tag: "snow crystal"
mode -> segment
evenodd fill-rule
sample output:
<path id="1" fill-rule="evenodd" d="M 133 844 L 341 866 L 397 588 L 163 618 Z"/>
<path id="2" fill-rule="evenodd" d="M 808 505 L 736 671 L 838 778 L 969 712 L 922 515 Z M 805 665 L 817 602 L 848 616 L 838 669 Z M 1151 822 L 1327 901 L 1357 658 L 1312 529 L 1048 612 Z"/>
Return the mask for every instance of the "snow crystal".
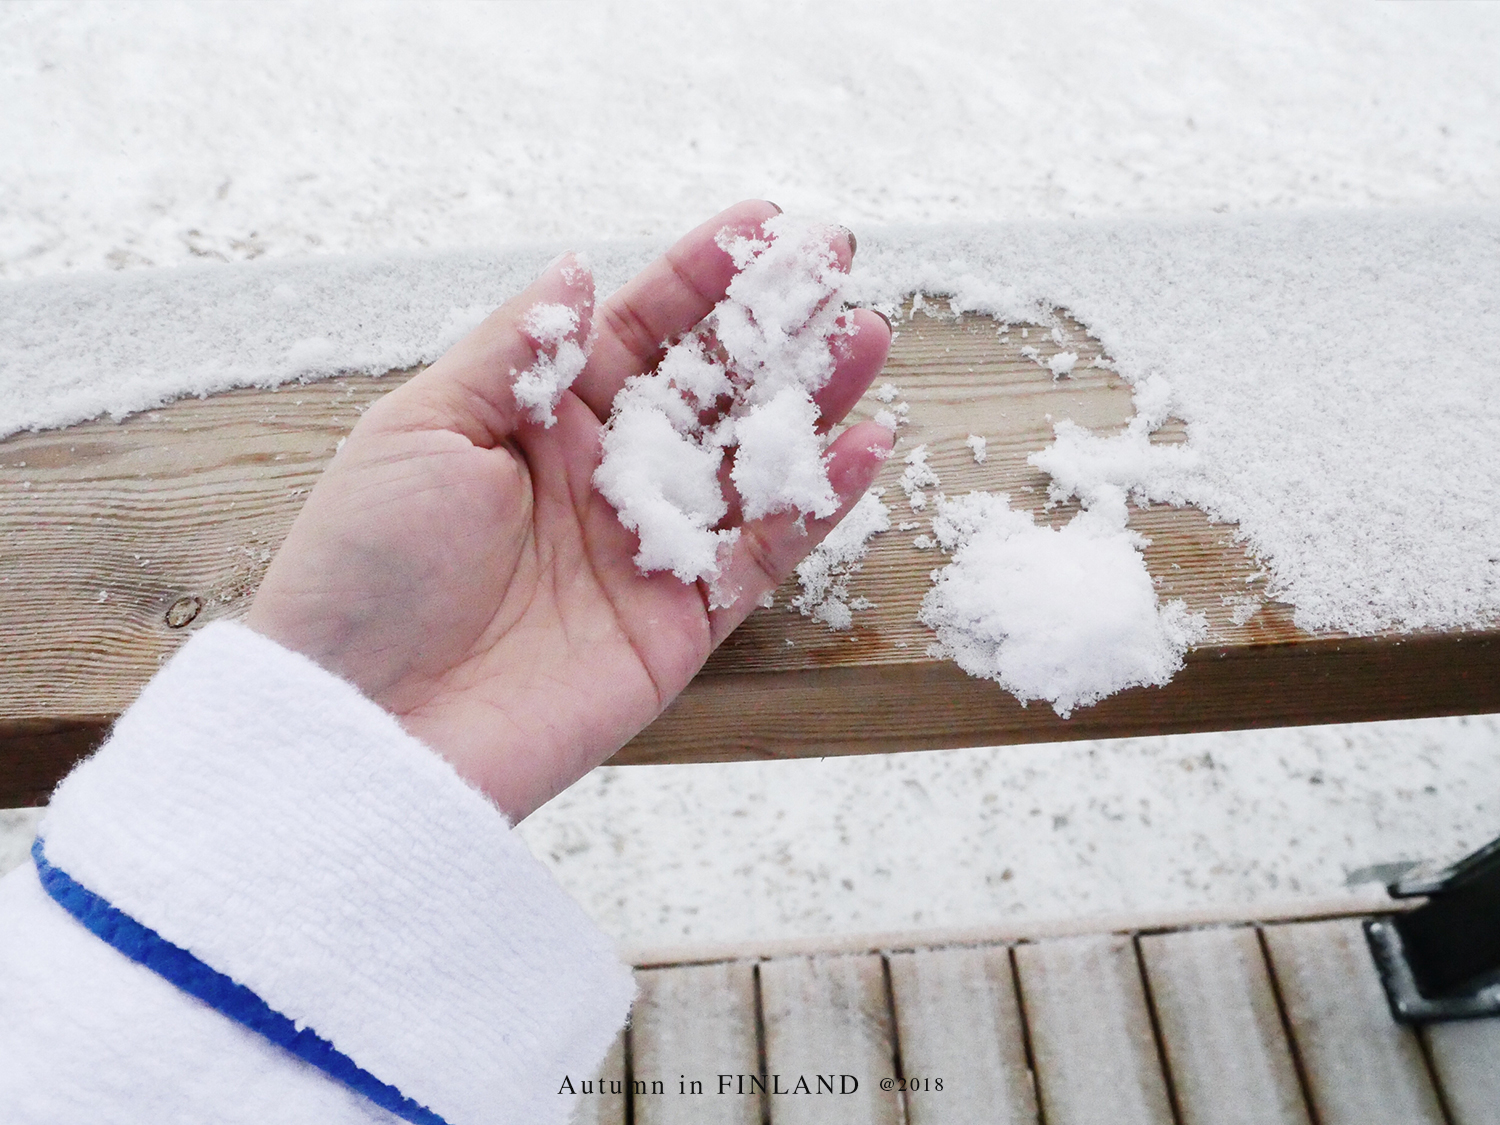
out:
<path id="1" fill-rule="evenodd" d="M 531 307 L 523 318 L 522 327 L 537 345 L 537 354 L 532 366 L 521 372 L 512 369 L 513 391 L 517 404 L 527 410 L 533 422 L 549 428 L 556 424 L 554 411 L 564 392 L 569 388 L 586 365 L 591 340 L 580 342 L 567 338 L 579 328 L 579 316 L 576 310 L 566 305 L 542 303 Z M 578 271 L 583 267 L 569 266 L 569 270 Z"/>
<path id="2" fill-rule="evenodd" d="M 1060 530 L 1034 524 L 1029 514 L 1012 510 L 1005 495 L 976 492 L 956 499 L 940 498 L 933 528 L 940 544 L 954 555 L 924 598 L 919 617 L 938 634 L 937 651 L 951 658 L 972 675 L 996 680 L 1023 702 L 1045 698 L 1062 717 L 1128 686 L 1165 684 L 1181 666 L 1185 649 L 1206 632 L 1201 616 L 1190 615 L 1181 600 L 1161 606 L 1139 550 L 1140 539 L 1110 514 L 1084 510 Z"/>
<path id="3" fill-rule="evenodd" d="M 779 215 L 764 223 L 760 239 L 721 231 L 719 243 L 738 268 L 724 298 L 696 332 L 670 348 L 656 371 L 630 379 L 615 400 L 594 482 L 628 528 L 637 532 L 642 542 L 635 561 L 642 571 L 670 570 L 683 582 L 715 577 L 737 531 L 715 527 L 728 511 L 717 478 L 728 449 L 734 449 L 730 479 L 747 520 L 789 510 L 819 518 L 831 517 L 840 507 L 823 458 L 825 438 L 815 430 L 820 413 L 812 397 L 834 370 L 833 341 L 854 331 L 838 295 L 845 279 L 829 246 L 829 230 Z M 728 398 L 728 411 L 718 418 L 717 408 Z"/>
<path id="4" fill-rule="evenodd" d="M 880 385 L 878 389 L 874 392 L 875 396 L 881 403 L 889 405 L 899 396 L 900 392 L 898 388 L 893 384 L 889 382 L 885 382 Z"/>
<path id="5" fill-rule="evenodd" d="M 982 464 L 987 460 L 987 439 L 982 436 L 970 434 L 965 440 L 972 453 L 975 463 Z"/>
<path id="6" fill-rule="evenodd" d="M 1061 351 L 1054 354 L 1048 361 L 1047 366 L 1055 379 L 1069 375 L 1074 368 L 1079 357 L 1077 353 L 1070 351 Z"/>
<path id="7" fill-rule="evenodd" d="M 802 592 L 792 599 L 792 607 L 836 630 L 848 629 L 852 624 L 854 610 L 868 607 L 872 604 L 866 599 L 849 597 L 848 582 L 868 552 L 869 541 L 877 534 L 891 528 L 890 511 L 881 498 L 885 490 L 876 488 L 865 493 L 833 531 L 798 565 L 795 572 Z"/>

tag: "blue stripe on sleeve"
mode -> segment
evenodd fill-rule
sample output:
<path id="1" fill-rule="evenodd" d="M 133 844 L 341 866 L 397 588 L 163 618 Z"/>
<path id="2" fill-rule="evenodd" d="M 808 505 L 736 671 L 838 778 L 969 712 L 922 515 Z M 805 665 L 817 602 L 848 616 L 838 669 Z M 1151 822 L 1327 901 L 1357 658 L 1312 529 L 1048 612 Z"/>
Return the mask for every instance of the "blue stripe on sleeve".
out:
<path id="1" fill-rule="evenodd" d="M 41 883 L 52 899 L 93 933 L 120 952 L 216 1010 L 285 1049 L 385 1109 L 414 1125 L 449 1125 L 442 1117 L 365 1071 L 310 1028 L 298 1029 L 291 1019 L 273 1009 L 255 993 L 133 919 L 48 862 L 40 835 L 30 849 Z"/>

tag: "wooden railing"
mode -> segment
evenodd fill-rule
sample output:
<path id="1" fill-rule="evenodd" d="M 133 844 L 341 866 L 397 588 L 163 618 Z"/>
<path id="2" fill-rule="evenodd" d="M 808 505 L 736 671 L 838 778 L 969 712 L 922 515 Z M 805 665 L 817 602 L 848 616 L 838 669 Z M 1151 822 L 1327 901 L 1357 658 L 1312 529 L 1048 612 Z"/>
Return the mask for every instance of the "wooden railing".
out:
<path id="1" fill-rule="evenodd" d="M 1195 510 L 1154 507 L 1132 512 L 1131 525 L 1152 540 L 1144 553 L 1162 599 L 1180 597 L 1209 619 L 1211 634 L 1167 687 L 1126 690 L 1063 721 L 1043 702 L 1024 707 L 1000 687 L 926 654 L 933 637 L 915 616 L 941 554 L 912 546 L 916 530 L 879 535 L 852 589 L 875 603 L 840 633 L 787 610 L 794 583 L 730 637 L 671 709 L 616 756 L 619 764 L 795 757 L 1500 711 L 1500 630 L 1359 637 L 1308 634 L 1294 626 L 1290 607 L 1264 597 L 1265 574 L 1228 527 Z M 105 419 L 0 441 L 0 807 L 40 802 L 60 776 L 99 740 L 164 658 L 205 622 L 242 613 L 306 494 L 363 407 L 410 375 L 410 371 L 183 399 L 118 423 Z M 1020 348 L 1054 350 L 1043 329 L 1001 337 L 984 317 L 941 318 L 918 312 L 901 322 L 885 375 L 911 407 L 901 446 L 881 478 L 896 519 L 915 519 L 895 483 L 904 453 L 922 443 L 950 496 L 976 487 L 1002 492 L 1056 524 L 1077 510 L 1066 504 L 1043 513 L 1046 477 L 1024 460 L 1049 442 L 1054 417 L 1101 429 L 1117 428 L 1132 414 L 1130 387 L 1095 361 L 1099 346 L 1064 316 L 1069 348 L 1081 355 L 1071 377 L 1057 380 Z M 964 442 L 969 433 L 987 437 L 988 457 L 979 465 Z M 1183 430 L 1170 422 L 1156 440 L 1182 440 Z M 855 413 L 868 417 L 882 405 L 869 397 Z"/>

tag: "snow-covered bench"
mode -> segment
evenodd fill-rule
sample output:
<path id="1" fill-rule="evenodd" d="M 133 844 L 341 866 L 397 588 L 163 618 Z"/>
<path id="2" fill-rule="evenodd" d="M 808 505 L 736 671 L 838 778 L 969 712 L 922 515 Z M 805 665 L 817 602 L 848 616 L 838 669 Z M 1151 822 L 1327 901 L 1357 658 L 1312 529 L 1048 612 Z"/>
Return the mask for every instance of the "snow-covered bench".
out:
<path id="1" fill-rule="evenodd" d="M 1298 629 L 1290 607 L 1265 595 L 1266 574 L 1227 526 L 1190 507 L 1133 509 L 1130 527 L 1151 539 L 1143 554 L 1162 601 L 1179 598 L 1207 620 L 1208 632 L 1167 686 L 1129 689 L 1062 718 L 1044 701 L 1025 706 L 994 682 L 972 678 L 948 660 L 927 653 L 934 636 L 917 616 L 942 552 L 913 545 L 928 528 L 899 486 L 907 455 L 920 445 L 949 496 L 978 488 L 1007 492 L 1013 504 L 1057 525 L 1077 511 L 1076 501 L 1045 510 L 1047 476 L 1025 459 L 1051 441 L 1054 421 L 1065 416 L 1102 433 L 1118 428 L 1132 415 L 1131 387 L 1096 361 L 1099 344 L 1063 313 L 1048 327 L 1014 325 L 1003 337 L 989 317 L 915 313 L 904 319 L 883 377 L 898 393 L 867 397 L 859 413 L 905 408 L 900 444 L 881 481 L 893 521 L 847 584 L 853 624 L 839 631 L 789 608 L 801 591 L 794 580 L 731 637 L 677 702 L 615 759 L 622 763 L 781 758 L 1232 728 L 1370 720 L 1500 710 L 1500 630 L 1347 636 Z M 105 419 L 9 437 L 0 447 L 0 807 L 39 802 L 73 761 L 95 744 L 163 658 L 204 622 L 241 613 L 310 486 L 363 407 L 404 377 L 395 373 L 186 398 L 118 423 Z M 1051 358 L 1065 351 L 1077 356 L 1067 377 L 1054 379 Z M 1170 421 L 1151 440 L 1181 441 L 1182 430 Z M 984 463 L 977 461 L 969 435 L 986 438 Z"/>

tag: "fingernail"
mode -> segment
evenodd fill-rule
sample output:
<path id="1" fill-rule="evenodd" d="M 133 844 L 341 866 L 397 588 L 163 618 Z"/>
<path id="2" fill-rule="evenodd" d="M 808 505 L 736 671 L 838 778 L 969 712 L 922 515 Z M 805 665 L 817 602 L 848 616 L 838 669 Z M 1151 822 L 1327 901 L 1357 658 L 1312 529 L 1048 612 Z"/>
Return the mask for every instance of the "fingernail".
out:
<path id="1" fill-rule="evenodd" d="M 850 247 L 851 258 L 857 251 L 857 238 L 853 231 L 846 227 L 842 228 L 848 239 Z"/>
<path id="2" fill-rule="evenodd" d="M 871 312 L 880 317 L 888 329 L 893 335 L 894 331 L 893 326 L 888 316 L 878 309 L 870 309 Z"/>
<path id="3" fill-rule="evenodd" d="M 784 209 L 777 204 L 771 201 L 766 200 L 767 203 L 774 208 L 778 214 L 784 214 Z"/>

